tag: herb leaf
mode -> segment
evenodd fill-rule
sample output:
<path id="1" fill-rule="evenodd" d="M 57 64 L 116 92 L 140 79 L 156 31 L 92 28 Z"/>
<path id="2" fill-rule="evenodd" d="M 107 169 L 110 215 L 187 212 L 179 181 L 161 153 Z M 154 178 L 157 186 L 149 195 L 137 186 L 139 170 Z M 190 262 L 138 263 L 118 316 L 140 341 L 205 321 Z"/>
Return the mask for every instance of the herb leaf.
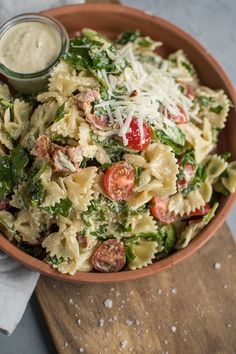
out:
<path id="1" fill-rule="evenodd" d="M 66 199 L 61 199 L 59 203 L 57 203 L 53 206 L 50 207 L 50 211 L 49 212 L 54 215 L 61 215 L 65 217 L 67 217 L 69 214 L 70 210 L 72 206 L 72 203 L 69 198 L 64 198 Z"/>
<path id="2" fill-rule="evenodd" d="M 223 108 L 221 105 L 217 105 L 219 106 L 214 106 L 210 108 L 210 112 L 212 112 L 216 114 L 220 114 L 222 112 Z"/>
<path id="3" fill-rule="evenodd" d="M 61 106 L 60 105 L 58 109 L 57 109 L 54 121 L 57 122 L 64 118 L 65 110 L 65 101 Z"/>
<path id="4" fill-rule="evenodd" d="M 137 30 L 135 31 L 129 31 L 122 33 L 121 37 L 119 38 L 118 39 L 116 42 L 118 44 L 124 45 L 128 43 L 129 42 L 133 42 L 140 36 L 140 32 Z"/>

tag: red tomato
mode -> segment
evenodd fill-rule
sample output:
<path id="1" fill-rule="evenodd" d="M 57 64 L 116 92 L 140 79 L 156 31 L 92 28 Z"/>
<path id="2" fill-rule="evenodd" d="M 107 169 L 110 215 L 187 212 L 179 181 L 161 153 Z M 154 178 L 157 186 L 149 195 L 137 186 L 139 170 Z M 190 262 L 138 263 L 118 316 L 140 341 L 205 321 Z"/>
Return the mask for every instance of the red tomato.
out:
<path id="1" fill-rule="evenodd" d="M 134 186 L 135 174 L 134 169 L 128 164 L 124 162 L 118 162 L 107 169 L 104 175 L 103 181 L 105 190 L 109 197 L 114 200 L 127 200 L 131 193 Z"/>
<path id="2" fill-rule="evenodd" d="M 204 206 L 198 209 L 197 209 L 193 212 L 191 212 L 189 216 L 203 216 L 209 213 L 211 209 L 212 208 L 208 205 L 210 204 L 205 204 Z"/>
<path id="3" fill-rule="evenodd" d="M 123 242 L 115 239 L 111 239 L 102 243 L 95 251 L 92 256 L 91 260 L 93 267 L 97 270 L 101 272 L 117 272 L 123 268 L 126 262 L 125 252 L 125 248 Z"/>
<path id="4" fill-rule="evenodd" d="M 144 134 L 142 142 L 141 139 L 140 132 L 137 119 L 136 118 L 132 118 L 132 120 L 130 124 L 130 129 L 131 131 L 126 134 L 126 138 L 128 141 L 128 147 L 133 150 L 140 151 L 141 151 L 147 148 L 151 141 L 151 130 L 149 126 L 146 122 L 143 122 L 143 130 Z"/>
<path id="5" fill-rule="evenodd" d="M 168 118 L 178 124 L 185 124 L 189 122 L 189 118 L 188 118 L 186 113 L 182 106 L 178 105 L 177 106 L 179 110 L 179 113 L 176 115 L 172 113 L 168 112 Z"/>
<path id="6" fill-rule="evenodd" d="M 171 213 L 168 212 L 168 198 L 162 199 L 161 199 L 158 197 L 153 197 L 151 201 L 151 204 L 150 211 L 153 216 L 163 223 L 168 224 L 172 223 L 172 222 L 176 221 L 177 217 L 176 216 L 173 212 Z"/>

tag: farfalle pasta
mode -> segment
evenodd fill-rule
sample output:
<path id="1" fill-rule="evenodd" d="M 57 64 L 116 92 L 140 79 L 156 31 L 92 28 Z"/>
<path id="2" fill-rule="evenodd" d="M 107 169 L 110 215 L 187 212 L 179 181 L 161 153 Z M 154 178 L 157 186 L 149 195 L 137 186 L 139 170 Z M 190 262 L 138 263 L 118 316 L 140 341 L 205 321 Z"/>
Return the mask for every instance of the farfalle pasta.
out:
<path id="1" fill-rule="evenodd" d="M 218 134 L 225 126 L 231 105 L 230 100 L 221 88 L 213 89 L 201 85 L 196 69 L 183 51 L 179 50 L 165 58 L 158 55 L 158 49 L 162 44 L 142 35 L 138 31 L 123 33 L 115 41 L 111 41 L 93 30 L 85 29 L 78 38 L 71 39 L 69 50 L 52 70 L 47 89 L 32 97 L 13 97 L 7 85 L 0 82 L 0 227 L 5 236 L 20 249 L 42 260 L 59 272 L 72 275 L 78 272 L 112 272 L 141 269 L 188 245 L 213 218 L 221 197 L 236 192 L 236 162 L 231 161 L 230 153 L 217 153 Z"/>

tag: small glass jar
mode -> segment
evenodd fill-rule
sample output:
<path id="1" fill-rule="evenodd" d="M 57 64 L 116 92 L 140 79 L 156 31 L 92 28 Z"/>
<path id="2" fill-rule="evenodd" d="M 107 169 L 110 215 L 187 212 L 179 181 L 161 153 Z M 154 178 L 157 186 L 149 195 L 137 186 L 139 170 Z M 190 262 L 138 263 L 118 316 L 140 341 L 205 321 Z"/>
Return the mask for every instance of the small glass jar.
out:
<path id="1" fill-rule="evenodd" d="M 34 72 L 24 73 L 14 71 L 9 68 L 0 61 L 0 73 L 5 76 L 8 80 L 10 85 L 16 90 L 22 93 L 28 94 L 38 92 L 43 90 L 46 86 L 48 82 L 49 75 L 52 69 L 58 62 L 60 57 L 68 51 L 69 45 L 69 37 L 67 32 L 62 24 L 53 18 L 44 15 L 31 13 L 27 13 L 15 17 L 9 20 L 3 24 L 0 28 L 0 41 L 7 32 L 8 30 L 21 23 L 28 22 L 39 22 L 53 27 L 53 31 L 56 30 L 60 36 L 61 42 L 61 48 L 58 47 L 58 54 L 55 59 L 43 69 Z M 25 56 L 29 55 L 26 50 Z"/>

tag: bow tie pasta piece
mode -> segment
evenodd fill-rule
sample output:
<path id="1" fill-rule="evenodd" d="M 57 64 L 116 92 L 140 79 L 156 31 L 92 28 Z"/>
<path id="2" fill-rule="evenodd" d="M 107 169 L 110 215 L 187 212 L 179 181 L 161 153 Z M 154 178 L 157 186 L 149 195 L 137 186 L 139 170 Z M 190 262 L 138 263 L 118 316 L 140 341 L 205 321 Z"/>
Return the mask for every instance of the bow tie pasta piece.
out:
<path id="1" fill-rule="evenodd" d="M 168 57 L 168 72 L 170 72 L 173 76 L 177 78 L 178 81 L 190 83 L 194 86 L 197 86 L 198 82 L 198 78 L 195 69 L 182 50 L 179 50 L 170 54 Z"/>
<path id="2" fill-rule="evenodd" d="M 79 139 L 80 146 L 82 150 L 83 156 L 91 159 L 95 157 L 97 161 L 101 164 L 108 163 L 112 162 L 111 161 L 109 157 L 104 148 L 100 145 L 93 142 L 90 135 L 90 128 L 88 124 L 84 122 L 80 125 L 79 129 L 79 133 L 80 141 Z"/>
<path id="3" fill-rule="evenodd" d="M 228 165 L 228 164 L 224 159 L 219 156 L 215 154 L 210 156 L 204 161 L 206 168 L 207 181 L 208 179 L 209 183 L 214 183 L 217 179 L 226 169 Z"/>
<path id="4" fill-rule="evenodd" d="M 146 214 L 141 214 L 132 216 L 131 225 L 131 235 L 135 235 L 134 236 L 140 233 L 147 232 L 153 232 L 157 231 L 157 225 L 154 219 L 149 213 L 144 213 Z"/>
<path id="5" fill-rule="evenodd" d="M 207 180 L 206 180 L 199 189 L 199 191 L 202 197 L 206 203 L 209 203 L 211 199 L 213 191 L 213 188 L 211 183 Z"/>
<path id="6" fill-rule="evenodd" d="M 30 116 L 32 111 L 32 107 L 26 102 L 22 101 L 24 100 L 15 99 L 13 105 L 13 115 L 11 112 L 10 108 L 7 108 L 4 115 L 4 126 L 5 130 L 9 133 L 10 137 L 15 140 L 19 138 L 22 134 L 24 136 L 27 130 L 29 123 Z"/>
<path id="7" fill-rule="evenodd" d="M 227 169 L 227 177 L 222 177 L 221 181 L 224 186 L 230 193 L 234 193 L 236 190 L 236 162 L 230 162 Z"/>
<path id="8" fill-rule="evenodd" d="M 182 217 L 183 215 L 187 215 L 191 213 L 205 205 L 206 203 L 202 195 L 199 190 L 196 190 L 191 192 L 186 196 L 185 196 L 180 192 L 178 192 L 169 198 L 168 209 L 171 214 L 172 211 L 175 215 L 179 215 Z"/>
<path id="9" fill-rule="evenodd" d="M 177 243 L 176 248 L 177 249 L 181 249 L 186 247 L 193 238 L 197 236 L 200 231 L 204 228 L 206 224 L 203 219 L 199 221 L 199 220 L 193 222 L 188 226 L 186 228 L 182 233 Z"/>
<path id="10" fill-rule="evenodd" d="M 63 118 L 58 121 L 56 121 L 48 128 L 47 132 L 51 135 L 61 135 L 64 137 L 69 137 L 74 139 L 79 140 L 80 135 L 79 131 L 80 133 L 79 127 L 83 119 L 80 114 L 76 105 L 70 101 L 66 101 L 65 104 L 64 110 L 64 114 Z"/>
<path id="11" fill-rule="evenodd" d="M 99 86 L 97 80 L 93 76 L 88 73 L 82 71 L 78 75 L 75 69 L 70 65 L 62 61 L 53 69 L 51 76 L 49 80 L 49 91 L 57 91 L 66 97 L 72 95 L 76 90 L 80 90 L 84 88 L 95 88 Z"/>
<path id="12" fill-rule="evenodd" d="M 24 147 L 29 149 L 30 150 L 33 146 L 36 140 L 40 135 L 44 135 L 47 129 L 54 121 L 57 109 L 58 109 L 58 104 L 54 101 L 51 100 L 43 104 L 38 106 L 34 111 L 31 117 L 29 125 L 29 129 L 26 135 L 21 139 L 20 144 Z"/>
<path id="13" fill-rule="evenodd" d="M 51 180 L 52 176 L 52 171 L 51 167 L 47 167 L 46 171 L 42 174 L 40 178 L 45 189 L 45 193 L 46 195 L 44 201 L 41 205 L 41 207 L 44 207 L 53 206 L 57 203 L 59 203 L 61 199 L 65 199 L 67 197 L 67 193 L 65 187 L 63 183 L 63 179 L 60 177 L 58 180 L 58 182 Z"/>
<path id="14" fill-rule="evenodd" d="M 14 228 L 19 234 L 19 236 L 21 240 L 30 244 L 38 244 L 38 240 L 41 236 L 40 233 L 44 227 L 48 229 L 51 223 L 50 219 L 50 215 L 46 213 L 44 213 L 38 209 L 25 209 L 17 213 L 16 219 L 14 222 Z"/>
<path id="15" fill-rule="evenodd" d="M 213 150 L 215 146 L 211 139 L 210 141 L 205 139 L 203 136 L 203 131 L 193 124 L 191 123 L 187 123 L 189 124 L 183 124 L 179 126 L 179 127 L 185 135 L 186 141 L 194 148 L 195 158 L 197 163 L 201 163 L 208 154 Z"/>
<path id="16" fill-rule="evenodd" d="M 85 225 L 81 220 L 74 220 L 72 221 L 63 217 L 59 217 L 59 231 L 51 234 L 43 241 L 42 246 L 46 248 L 46 252 L 48 253 L 50 257 L 48 260 L 50 264 L 50 258 L 53 258 L 60 261 L 53 263 L 53 267 L 58 269 L 61 273 L 68 273 L 72 275 L 77 271 L 90 271 L 92 267 L 90 260 L 90 258 L 98 242 L 95 237 L 86 236 L 86 245 L 80 249 L 78 238 L 79 233 L 84 229 Z"/>
<path id="17" fill-rule="evenodd" d="M 80 169 L 75 173 L 63 179 L 67 190 L 68 196 L 72 203 L 75 210 L 82 211 L 86 211 L 93 194 L 92 186 L 93 186 L 97 170 L 97 167 L 89 167 L 82 169 Z"/>
<path id="18" fill-rule="evenodd" d="M 172 152 L 170 147 L 160 143 L 151 144 L 144 152 L 142 156 L 131 154 L 125 154 L 124 157 L 125 161 L 135 166 L 144 168 L 144 170 L 141 175 L 140 182 L 141 180 L 141 186 L 137 187 L 134 194 L 127 202 L 128 207 L 133 211 L 149 201 L 153 196 L 157 196 L 161 198 L 164 198 L 175 193 L 176 191 L 176 178 L 178 171 L 177 161 L 173 152 Z"/>
<path id="19" fill-rule="evenodd" d="M 154 263 L 151 261 L 155 258 L 155 254 L 160 251 L 158 248 L 158 243 L 153 241 L 141 241 L 137 244 L 134 244 L 130 245 L 130 246 L 135 257 L 128 265 L 129 269 L 133 270 L 138 269 L 140 269 L 148 265 Z"/>
<path id="20" fill-rule="evenodd" d="M 221 129 L 224 128 L 226 121 L 230 108 L 230 102 L 223 90 L 213 90 L 205 86 L 201 86 L 196 90 L 197 97 L 200 104 L 201 109 L 199 111 L 198 115 L 202 118 L 207 117 L 211 124 L 213 128 Z"/>
<path id="21" fill-rule="evenodd" d="M 0 229 L 9 240 L 12 241 L 14 240 L 15 233 L 14 224 L 15 219 L 13 215 L 9 212 L 4 210 L 1 210 L 0 213 L 0 221 L 1 219 L 0 225 Z"/>

